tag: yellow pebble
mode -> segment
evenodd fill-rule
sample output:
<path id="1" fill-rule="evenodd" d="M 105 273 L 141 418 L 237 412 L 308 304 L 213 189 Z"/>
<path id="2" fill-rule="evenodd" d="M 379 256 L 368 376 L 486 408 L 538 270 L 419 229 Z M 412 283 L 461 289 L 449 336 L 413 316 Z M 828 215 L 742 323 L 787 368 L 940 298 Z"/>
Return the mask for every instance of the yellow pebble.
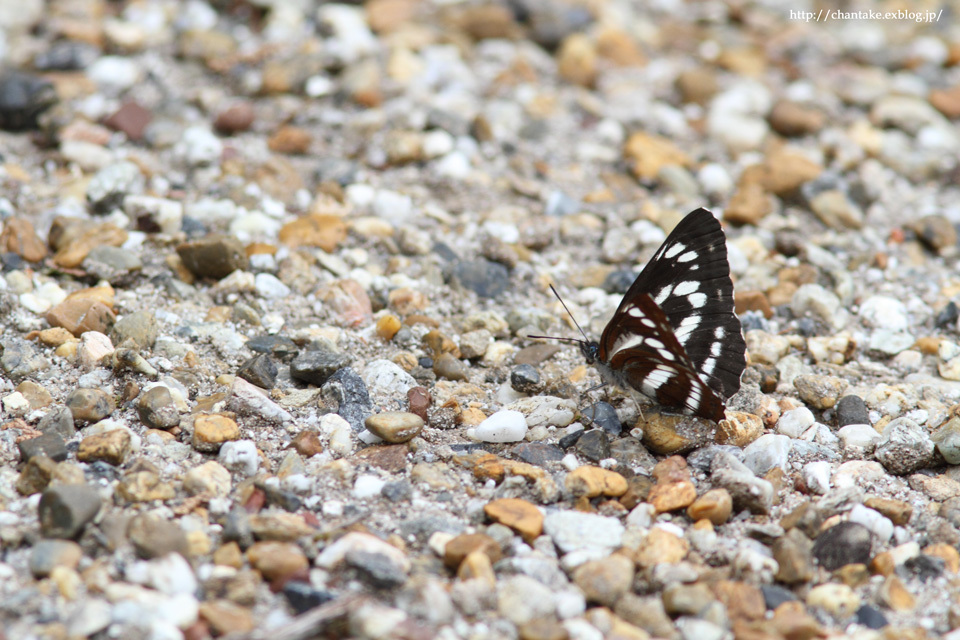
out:
<path id="1" fill-rule="evenodd" d="M 401 327 L 401 322 L 399 318 L 392 314 L 388 314 L 381 317 L 377 322 L 377 332 L 380 337 L 385 340 L 390 340 L 394 337 Z"/>

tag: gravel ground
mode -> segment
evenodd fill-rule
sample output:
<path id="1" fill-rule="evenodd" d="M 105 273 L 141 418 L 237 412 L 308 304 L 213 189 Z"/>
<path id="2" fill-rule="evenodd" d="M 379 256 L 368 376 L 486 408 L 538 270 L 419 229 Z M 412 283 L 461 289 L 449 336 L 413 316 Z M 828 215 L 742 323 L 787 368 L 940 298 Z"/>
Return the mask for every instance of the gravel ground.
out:
<path id="1" fill-rule="evenodd" d="M 960 285 L 957 229 L 960 224 L 960 35 L 957 2 L 851 3 L 840 12 L 814 3 L 714 2 L 371 0 L 363 4 L 318 4 L 309 0 L 20 0 L 0 8 L 0 638 L 402 638 L 643 639 L 960 638 Z M 573 346 L 529 339 L 527 334 L 577 335 L 547 286 L 554 283 L 587 333 L 597 337 L 635 275 L 682 216 L 704 205 L 722 219 L 749 356 L 743 384 L 720 424 L 662 413 L 617 390 L 590 391 L 600 380 Z"/>

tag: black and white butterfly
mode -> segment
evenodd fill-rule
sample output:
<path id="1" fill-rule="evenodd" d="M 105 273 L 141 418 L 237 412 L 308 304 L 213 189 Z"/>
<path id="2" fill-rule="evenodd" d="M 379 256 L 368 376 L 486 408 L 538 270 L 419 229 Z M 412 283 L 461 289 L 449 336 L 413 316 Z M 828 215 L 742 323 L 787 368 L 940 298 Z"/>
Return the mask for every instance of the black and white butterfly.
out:
<path id="1" fill-rule="evenodd" d="M 616 312 L 597 341 L 575 339 L 588 363 L 596 366 L 605 382 L 637 391 L 665 407 L 677 409 L 682 413 L 717 421 L 724 419 L 725 400 L 738 391 L 745 366 L 745 345 L 740 322 L 734 311 L 734 300 L 724 234 L 719 222 L 710 211 L 700 208 L 687 215 L 672 231 L 626 292 Z"/>

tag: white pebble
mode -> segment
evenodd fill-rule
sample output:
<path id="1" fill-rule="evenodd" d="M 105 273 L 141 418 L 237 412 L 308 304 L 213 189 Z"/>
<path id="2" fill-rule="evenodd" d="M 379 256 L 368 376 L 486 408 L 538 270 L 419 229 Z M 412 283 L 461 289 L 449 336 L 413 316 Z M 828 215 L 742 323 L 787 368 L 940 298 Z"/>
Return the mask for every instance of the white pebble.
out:
<path id="1" fill-rule="evenodd" d="M 324 516 L 331 517 L 338 517 L 343 515 L 345 506 L 343 502 L 339 500 L 328 500 L 323 503 L 321 510 Z"/>
<path id="2" fill-rule="evenodd" d="M 815 419 L 811 411 L 805 407 L 800 407 L 795 409 L 789 410 L 783 413 L 777 423 L 777 432 L 792 438 L 797 438 L 807 428 L 814 423 Z"/>
<path id="3" fill-rule="evenodd" d="M 869 529 L 878 539 L 882 543 L 889 541 L 893 534 L 894 527 L 893 522 L 877 511 L 867 507 L 862 504 L 855 504 L 849 512 L 849 520 L 863 525 Z"/>
<path id="4" fill-rule="evenodd" d="M 825 461 L 816 461 L 808 463 L 803 467 L 802 476 L 808 489 L 814 493 L 820 495 L 825 495 L 831 486 L 830 479 L 830 463 Z"/>
<path id="5" fill-rule="evenodd" d="M 733 181 L 726 169 L 718 163 L 707 163 L 697 172 L 697 178 L 700 183 L 702 189 L 706 194 L 716 196 L 724 196 L 730 193 L 734 186 Z"/>
<path id="6" fill-rule="evenodd" d="M 352 493 L 355 498 L 362 500 L 379 496 L 382 489 L 386 482 L 375 475 L 365 474 L 357 477 L 355 481 Z"/>
<path id="7" fill-rule="evenodd" d="M 560 462 L 563 467 L 569 471 L 572 471 L 578 468 L 580 465 L 575 454 L 569 453 L 564 455 Z"/>
<path id="8" fill-rule="evenodd" d="M 257 292 L 263 297 L 269 299 L 284 298 L 290 294 L 290 288 L 281 281 L 274 275 L 267 273 L 258 273 L 255 277 L 255 287 Z"/>
<path id="9" fill-rule="evenodd" d="M 509 442 L 520 442 L 527 433 L 527 422 L 523 414 L 518 411 L 508 410 L 502 410 L 495 413 L 486 419 L 468 433 L 477 439 L 486 442 L 504 443 Z"/>
<path id="10" fill-rule="evenodd" d="M 259 457 L 255 443 L 250 440 L 239 440 L 224 443 L 220 450 L 218 459 L 223 466 L 231 470 L 240 472 L 247 476 L 255 475 L 260 463 Z"/>
<path id="11" fill-rule="evenodd" d="M 433 167 L 440 176 L 456 179 L 464 179 L 470 176 L 471 170 L 470 160 L 465 154 L 460 151 L 453 151 L 438 160 Z"/>
<path id="12" fill-rule="evenodd" d="M 893 331 L 902 331 L 908 329 L 909 323 L 906 307 L 900 300 L 887 296 L 871 296 L 860 305 L 859 316 L 866 326 L 878 329 L 887 329 Z"/>
<path id="13" fill-rule="evenodd" d="M 413 204 L 412 200 L 409 196 L 390 190 L 382 189 L 377 192 L 372 204 L 373 211 L 378 217 L 395 225 L 400 225 L 407 221 L 413 212 Z"/>
<path id="14" fill-rule="evenodd" d="M 86 68 L 87 77 L 104 90 L 119 92 L 130 88 L 141 79 L 141 69 L 133 58 L 117 56 L 102 56 Z"/>
<path id="15" fill-rule="evenodd" d="M 186 161 L 191 166 L 211 165 L 219 162 L 223 149 L 223 145 L 219 138 L 205 127 L 199 126 L 192 126 L 185 131 L 175 148 L 175 153 Z"/>
<path id="16" fill-rule="evenodd" d="M 5 412 L 11 415 L 24 415 L 29 409 L 29 403 L 25 396 L 19 392 L 14 392 L 2 398 L 2 405 Z"/>
<path id="17" fill-rule="evenodd" d="M 77 352 L 78 358 L 82 366 L 88 370 L 90 370 L 98 366 L 102 358 L 114 352 L 114 347 L 109 337 L 102 333 L 94 331 L 87 331 L 81 337 Z"/>
<path id="18" fill-rule="evenodd" d="M 423 153 L 427 158 L 431 159 L 446 155 L 454 150 L 455 145 L 455 141 L 449 133 L 441 129 L 438 129 L 427 132 L 423 137 L 422 148 Z"/>

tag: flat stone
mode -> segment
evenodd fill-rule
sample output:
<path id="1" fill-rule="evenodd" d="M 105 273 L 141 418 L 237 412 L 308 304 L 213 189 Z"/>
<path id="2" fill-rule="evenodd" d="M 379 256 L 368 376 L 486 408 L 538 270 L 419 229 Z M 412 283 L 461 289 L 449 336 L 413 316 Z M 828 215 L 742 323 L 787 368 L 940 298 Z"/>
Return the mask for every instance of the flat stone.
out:
<path id="1" fill-rule="evenodd" d="M 636 550 L 635 558 L 637 565 L 641 568 L 649 568 L 660 563 L 675 564 L 684 559 L 689 551 L 689 542 L 661 528 L 653 527 Z"/>
<path id="2" fill-rule="evenodd" d="M 238 369 L 237 375 L 251 383 L 263 389 L 272 389 L 276 381 L 278 373 L 278 369 L 272 358 L 266 354 L 259 354 L 245 361 Z"/>
<path id="3" fill-rule="evenodd" d="M 328 349 L 322 349 L 303 352 L 292 360 L 290 367 L 291 377 L 320 387 L 337 371 L 349 365 L 351 358 L 344 354 Z"/>
<path id="4" fill-rule="evenodd" d="M 319 247 L 328 253 L 334 252 L 340 243 L 347 238 L 347 225 L 343 218 L 334 215 L 316 214 L 310 214 L 285 224 L 279 231 L 279 240 L 290 247 L 307 246 Z"/>
<path id="5" fill-rule="evenodd" d="M 110 307 L 92 298 L 68 298 L 62 302 L 56 305 L 46 313 L 45 318 L 52 327 L 61 327 L 78 337 L 88 331 L 96 331 L 107 335 L 115 322 L 116 317 Z"/>
<path id="6" fill-rule="evenodd" d="M 133 517 L 127 527 L 127 536 L 140 557 L 148 559 L 161 557 L 171 553 L 178 553 L 187 558 L 189 546 L 186 536 L 181 528 L 176 522 L 149 513 L 145 513 Z"/>
<path id="7" fill-rule="evenodd" d="M 791 529 L 786 535 L 777 539 L 772 546 L 773 557 L 779 565 L 779 569 L 776 575 L 777 580 L 786 584 L 794 584 L 808 582 L 813 578 L 815 570 L 812 553 L 813 543 L 798 529 Z"/>
<path id="8" fill-rule="evenodd" d="M 13 337 L 0 338 L 0 367 L 13 381 L 18 382 L 24 378 L 31 377 L 49 368 L 50 362 L 42 356 L 34 345 L 24 339 Z"/>
<path id="9" fill-rule="evenodd" d="M 536 366 L 549 359 L 554 355 L 561 351 L 561 347 L 554 344 L 536 344 L 524 348 L 517 352 L 514 357 L 515 364 L 520 365 L 529 365 Z"/>
<path id="10" fill-rule="evenodd" d="M 97 489 L 89 485 L 60 485 L 48 488 L 41 497 L 38 509 L 41 531 L 45 537 L 70 539 L 75 538 L 81 533 L 86 524 L 93 520 L 101 508 L 101 500 Z"/>
<path id="11" fill-rule="evenodd" d="M 76 430 L 72 413 L 69 408 L 63 405 L 54 405 L 41 419 L 37 428 L 44 433 L 50 432 L 59 434 L 63 438 L 72 438 L 75 434 Z"/>
<path id="12" fill-rule="evenodd" d="M 371 432 L 389 443 L 401 443 L 409 441 L 418 435 L 424 427 L 424 421 L 416 414 L 407 412 L 394 411 L 381 413 L 372 415 L 365 420 L 365 427 Z"/>
<path id="13" fill-rule="evenodd" d="M 448 568 L 456 570 L 468 555 L 474 552 L 479 551 L 487 556 L 491 564 L 500 560 L 502 556 L 500 545 L 489 535 L 478 533 L 465 533 L 454 537 L 445 544 L 443 552 L 443 562 Z"/>
<path id="14" fill-rule="evenodd" d="M 482 298 L 497 298 L 509 288 L 510 282 L 509 273 L 506 267 L 501 264 L 482 259 L 471 261 L 463 261 L 456 264 L 452 272 L 452 278 L 462 287 L 472 291 Z"/>
<path id="15" fill-rule="evenodd" d="M 544 515 L 534 504 L 519 498 L 502 498 L 488 503 L 484 508 L 484 513 L 492 520 L 509 527 L 517 532 L 529 543 L 536 539 L 543 532 Z"/>
<path id="16" fill-rule="evenodd" d="M 298 545 L 291 542 L 267 541 L 254 543 L 247 551 L 246 556 L 251 565 L 256 569 L 269 581 L 279 580 L 305 570 L 309 567 L 309 562 Z"/>
<path id="17" fill-rule="evenodd" d="M 156 500 L 165 501 L 175 497 L 176 492 L 172 484 L 161 481 L 159 474 L 148 470 L 126 473 L 115 489 L 116 495 L 130 503 L 139 502 L 148 502 Z"/>
<path id="18" fill-rule="evenodd" d="M 511 453 L 523 461 L 538 466 L 543 467 L 553 462 L 558 462 L 563 458 L 564 454 L 563 450 L 556 445 L 542 442 L 525 442 L 517 445 L 511 449 Z"/>
<path id="19" fill-rule="evenodd" d="M 153 312 L 145 310 L 140 310 L 125 315 L 114 324 L 110 335 L 114 343 L 118 345 L 129 339 L 133 341 L 140 349 L 151 349 L 155 345 L 159 332 L 158 322 Z"/>
<path id="20" fill-rule="evenodd" d="M 599 429 L 591 429 L 584 432 L 579 438 L 574 446 L 577 453 L 592 461 L 597 462 L 606 459 L 610 457 L 610 450 L 609 437 L 606 431 Z"/>
<path id="21" fill-rule="evenodd" d="M 627 481 L 621 474 L 594 466 L 584 465 L 567 474 L 564 482 L 566 490 L 576 497 L 584 496 L 590 498 L 601 496 L 618 497 L 626 493 L 628 488 Z"/>
<path id="22" fill-rule="evenodd" d="M 68 453 L 63 436 L 59 433 L 55 431 L 49 431 L 36 437 L 21 441 L 17 444 L 19 451 L 21 461 L 27 462 L 37 456 L 44 456 L 55 461 L 62 461 L 67 459 Z"/>
<path id="23" fill-rule="evenodd" d="M 551 537 L 562 553 L 568 553 L 582 549 L 591 550 L 612 550 L 621 544 L 624 531 L 624 527 L 617 518 L 607 517 L 595 514 L 570 511 L 556 511 L 548 514 L 544 520 L 544 532 Z"/>
<path id="24" fill-rule="evenodd" d="M 80 443 L 77 453 L 77 460 L 84 462 L 102 461 L 115 466 L 121 465 L 131 451 L 132 439 L 130 432 L 126 429 L 120 428 L 85 437 Z"/>
<path id="25" fill-rule="evenodd" d="M 871 557 L 872 543 L 870 531 L 863 525 L 850 522 L 841 522 L 823 532 L 816 538 L 812 551 L 821 566 L 831 571 L 851 563 L 867 564 Z"/>

